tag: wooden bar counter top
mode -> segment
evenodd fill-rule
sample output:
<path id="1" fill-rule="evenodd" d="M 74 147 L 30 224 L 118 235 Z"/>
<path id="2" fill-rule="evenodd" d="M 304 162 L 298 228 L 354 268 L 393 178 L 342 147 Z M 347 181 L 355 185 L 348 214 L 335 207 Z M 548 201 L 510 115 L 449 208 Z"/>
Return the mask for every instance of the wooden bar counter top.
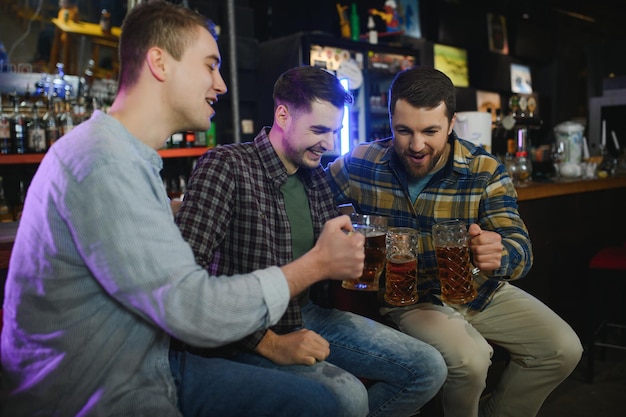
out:
<path id="1" fill-rule="evenodd" d="M 626 187 L 626 175 L 621 176 L 613 176 L 605 178 L 585 179 L 564 179 L 553 182 L 534 182 L 528 185 L 516 187 L 518 195 L 518 201 L 523 201 L 581 193 L 596 191 L 607 190 Z"/>

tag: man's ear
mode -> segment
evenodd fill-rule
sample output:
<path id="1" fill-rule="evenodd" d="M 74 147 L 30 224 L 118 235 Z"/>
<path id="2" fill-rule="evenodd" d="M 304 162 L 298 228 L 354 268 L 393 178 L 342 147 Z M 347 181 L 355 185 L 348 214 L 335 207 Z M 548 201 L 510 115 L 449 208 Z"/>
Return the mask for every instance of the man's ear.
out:
<path id="1" fill-rule="evenodd" d="M 284 129 L 289 122 L 292 117 L 286 105 L 281 104 L 276 107 L 274 117 L 275 123 L 283 129 Z"/>
<path id="2" fill-rule="evenodd" d="M 456 113 L 454 113 L 452 118 L 450 124 L 448 131 L 448 135 L 450 135 L 453 129 L 456 119 Z"/>
<path id="3" fill-rule="evenodd" d="M 160 81 L 164 81 L 166 77 L 166 64 L 167 58 L 163 50 L 154 46 L 153 48 L 150 48 L 146 54 L 146 60 L 149 68 L 152 74 L 156 79 Z"/>

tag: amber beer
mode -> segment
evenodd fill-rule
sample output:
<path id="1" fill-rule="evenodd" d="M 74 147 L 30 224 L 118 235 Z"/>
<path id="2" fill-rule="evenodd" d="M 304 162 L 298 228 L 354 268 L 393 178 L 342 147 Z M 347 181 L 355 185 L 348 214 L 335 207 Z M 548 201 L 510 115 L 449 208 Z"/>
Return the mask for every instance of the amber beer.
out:
<path id="1" fill-rule="evenodd" d="M 379 280 L 385 265 L 385 232 L 377 231 L 371 228 L 364 226 L 356 226 L 355 230 L 365 235 L 365 258 L 363 274 L 357 280 L 345 280 L 342 285 L 344 288 L 371 291 L 378 291 L 379 287 Z"/>
<path id="2" fill-rule="evenodd" d="M 384 300 L 391 305 L 400 306 L 414 304 L 417 300 L 417 258 L 400 255 L 387 260 L 386 267 L 386 291 L 384 296 Z"/>
<path id="3" fill-rule="evenodd" d="M 473 284 L 473 269 L 470 262 L 469 239 L 467 227 L 463 221 L 458 219 L 454 219 L 439 222 L 433 225 L 432 234 L 436 255 L 440 281 L 442 300 L 452 304 L 463 304 L 471 301 L 476 298 L 477 292 Z"/>
<path id="4" fill-rule="evenodd" d="M 393 227 L 388 229 L 386 236 L 386 275 L 384 299 L 386 303 L 396 306 L 403 306 L 416 303 L 418 299 L 417 288 L 417 247 L 418 233 L 415 229 L 404 227 Z"/>
<path id="5" fill-rule="evenodd" d="M 386 232 L 387 218 L 383 216 L 369 215 L 355 213 L 351 215 L 354 230 L 365 236 L 365 256 L 364 269 L 361 277 L 355 280 L 343 280 L 342 287 L 353 290 L 370 291 L 378 291 L 380 277 L 384 268 L 386 253 L 386 245 L 385 240 Z"/>
<path id="6" fill-rule="evenodd" d="M 436 247 L 436 255 L 439 272 L 442 297 L 445 302 L 456 304 L 461 304 L 469 302 L 476 298 L 477 292 L 473 285 L 472 272 L 472 268 L 470 264 L 469 251 L 469 246 L 462 246 L 460 247 Z"/>

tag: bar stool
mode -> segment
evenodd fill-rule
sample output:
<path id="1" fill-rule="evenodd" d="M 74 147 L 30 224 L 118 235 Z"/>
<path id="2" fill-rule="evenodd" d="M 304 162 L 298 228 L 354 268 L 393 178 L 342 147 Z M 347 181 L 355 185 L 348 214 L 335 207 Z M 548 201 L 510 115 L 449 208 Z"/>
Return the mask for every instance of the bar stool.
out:
<path id="1" fill-rule="evenodd" d="M 623 303 L 609 303 L 605 301 L 608 295 L 615 292 L 612 286 L 618 287 L 623 291 L 626 280 L 626 243 L 624 246 L 606 247 L 598 251 L 591 259 L 588 266 L 591 289 L 591 300 L 601 300 L 597 303 L 593 304 L 587 316 L 588 321 L 587 360 L 587 379 L 589 383 L 593 383 L 596 348 L 601 348 L 600 353 L 604 356 L 606 348 L 626 350 L 626 310 Z M 610 317 L 609 306 L 618 305 L 622 306 L 621 317 Z M 617 334 L 615 340 L 608 338 L 610 329 Z"/>

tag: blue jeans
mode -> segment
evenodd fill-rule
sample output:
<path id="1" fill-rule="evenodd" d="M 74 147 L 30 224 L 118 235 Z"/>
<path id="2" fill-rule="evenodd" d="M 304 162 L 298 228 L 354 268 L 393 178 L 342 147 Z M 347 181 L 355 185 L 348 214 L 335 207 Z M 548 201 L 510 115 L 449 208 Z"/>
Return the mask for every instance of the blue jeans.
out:
<path id="1" fill-rule="evenodd" d="M 220 358 L 209 358 L 171 349 L 169 354 L 171 371 L 177 388 L 178 406 L 184 417 L 292 417 L 296 416 L 319 417 L 333 416 L 339 406 L 333 393 L 324 386 L 316 381 L 297 375 L 235 362 Z"/>
<path id="2" fill-rule="evenodd" d="M 301 365 L 281 366 L 251 352 L 242 352 L 230 359 L 239 362 L 282 371 L 286 374 L 297 375 L 320 382 L 335 393 L 341 408 L 329 415 L 336 416 L 408 416 L 415 413 L 439 391 L 447 376 L 447 367 L 440 353 L 433 347 L 383 324 L 355 314 L 334 309 L 324 309 L 310 302 L 302 308 L 304 327 L 321 335 L 330 343 L 330 355 L 326 361 L 310 366 Z M 365 396 L 363 386 L 355 381 L 353 375 L 378 382 L 370 386 Z"/>

